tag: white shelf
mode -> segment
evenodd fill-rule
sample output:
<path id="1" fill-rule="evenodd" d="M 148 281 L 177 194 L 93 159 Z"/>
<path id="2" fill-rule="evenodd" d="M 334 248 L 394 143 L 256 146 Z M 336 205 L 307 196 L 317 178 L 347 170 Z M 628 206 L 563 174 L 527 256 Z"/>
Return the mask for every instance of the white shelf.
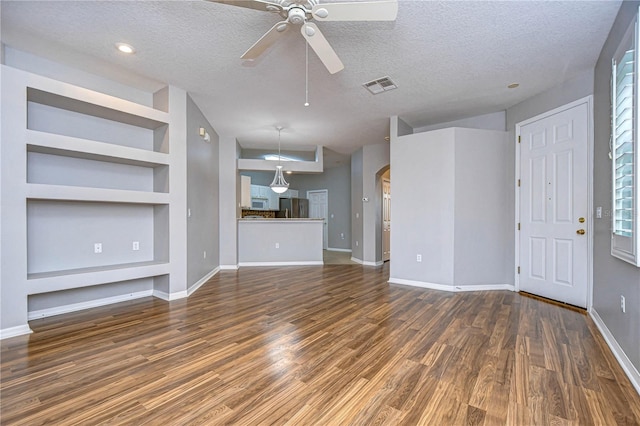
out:
<path id="1" fill-rule="evenodd" d="M 59 82 L 50 81 L 45 88 L 37 88 L 32 86 L 27 88 L 27 99 L 32 102 L 119 122 L 149 129 L 155 129 L 168 124 L 168 113 L 153 108 L 138 104 L 101 93 Z"/>
<path id="2" fill-rule="evenodd" d="M 147 167 L 165 166 L 169 164 L 169 154 L 162 153 L 101 142 L 32 130 L 26 130 L 27 151 L 33 152 L 71 157 L 91 160 Z"/>
<path id="3" fill-rule="evenodd" d="M 169 204 L 169 194 L 165 193 L 95 188 L 55 185 L 39 184 L 27 184 L 27 199 L 34 200 L 69 201 L 94 202 L 121 203 L 158 205 Z"/>
<path id="4" fill-rule="evenodd" d="M 161 275 L 169 274 L 170 270 L 169 263 L 163 262 L 150 261 L 134 263 L 75 269 L 71 270 L 49 272 L 28 274 L 28 294 L 30 295 L 98 285 L 122 281 L 153 277 Z"/>

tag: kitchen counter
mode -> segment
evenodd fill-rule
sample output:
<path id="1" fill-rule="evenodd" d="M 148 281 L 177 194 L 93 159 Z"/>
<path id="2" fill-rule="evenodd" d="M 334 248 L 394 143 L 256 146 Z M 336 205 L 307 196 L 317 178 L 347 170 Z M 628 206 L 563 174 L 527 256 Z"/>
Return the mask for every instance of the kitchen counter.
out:
<path id="1" fill-rule="evenodd" d="M 238 222 L 238 244 L 239 266 L 250 266 L 323 265 L 323 219 L 297 218 L 240 218 Z"/>

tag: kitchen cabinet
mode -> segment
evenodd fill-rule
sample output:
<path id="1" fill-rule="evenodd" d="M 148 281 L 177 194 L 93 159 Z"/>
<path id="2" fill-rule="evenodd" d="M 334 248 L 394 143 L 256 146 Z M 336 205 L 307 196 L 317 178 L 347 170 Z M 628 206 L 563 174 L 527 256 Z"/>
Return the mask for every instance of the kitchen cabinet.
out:
<path id="1" fill-rule="evenodd" d="M 251 209 L 251 177 L 241 175 L 241 207 L 244 209 Z"/>
<path id="2" fill-rule="evenodd" d="M 270 192 L 269 197 L 269 206 L 270 210 L 274 210 L 279 211 L 279 202 L 280 194 L 276 193 L 272 190 L 269 188 Z"/>
<path id="3" fill-rule="evenodd" d="M 255 198 L 264 199 L 268 200 L 268 210 L 279 210 L 279 199 L 281 195 L 274 192 L 269 186 L 259 185 L 254 185 L 250 184 L 250 198 Z M 249 199 L 249 206 L 251 206 L 251 199 Z"/>
<path id="4" fill-rule="evenodd" d="M 260 186 L 258 185 L 251 184 L 250 187 L 251 198 L 260 198 Z"/>

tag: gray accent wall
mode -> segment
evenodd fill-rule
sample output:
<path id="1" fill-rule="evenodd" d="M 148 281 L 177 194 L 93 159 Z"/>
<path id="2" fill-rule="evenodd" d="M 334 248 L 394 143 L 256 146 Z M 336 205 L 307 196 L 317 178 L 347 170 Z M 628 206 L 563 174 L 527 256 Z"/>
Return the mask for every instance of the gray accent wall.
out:
<path id="1" fill-rule="evenodd" d="M 602 219 L 594 219 L 595 231 L 594 242 L 593 289 L 593 307 L 635 368 L 640 372 L 640 268 L 611 256 L 611 222 L 610 215 L 604 214 Z M 611 212 L 611 162 L 608 157 L 610 132 L 610 85 L 611 59 L 629 24 L 638 10 L 640 2 L 623 2 L 621 8 L 596 65 L 594 84 L 594 207 L 602 206 L 604 212 Z M 620 306 L 620 295 L 626 297 L 626 313 L 622 313 Z"/>
<path id="2" fill-rule="evenodd" d="M 187 204 L 188 211 L 187 218 L 187 289 L 192 286 L 219 266 L 220 255 L 219 250 L 219 166 L 218 155 L 219 137 L 190 96 L 187 96 Z M 199 127 L 204 127 L 211 137 L 210 142 L 205 142 L 203 138 L 199 136 Z"/>
<path id="3" fill-rule="evenodd" d="M 382 249 L 381 245 L 382 237 L 381 211 L 382 207 L 381 194 L 381 176 L 388 169 L 390 162 L 389 143 L 366 145 L 352 154 L 351 168 L 352 202 L 352 258 L 366 265 L 378 265 L 382 263 Z"/>
<path id="4" fill-rule="evenodd" d="M 307 198 L 307 191 L 325 189 L 328 191 L 328 248 L 344 249 L 346 250 L 351 249 L 351 168 L 350 163 L 342 166 L 326 169 L 322 174 L 300 174 L 286 175 L 291 187 L 299 190 L 299 197 Z"/>
<path id="5" fill-rule="evenodd" d="M 240 180 L 236 165 L 239 157 L 240 148 L 235 138 L 227 135 L 220 135 L 219 142 L 219 198 L 220 202 L 219 213 L 219 241 L 220 265 L 221 269 L 236 269 L 238 265 L 237 236 L 237 220 L 240 216 Z"/>
<path id="6" fill-rule="evenodd" d="M 351 232 L 351 239 L 352 257 L 361 260 L 363 256 L 362 242 L 363 238 L 362 214 L 363 210 L 362 196 L 363 192 L 362 182 L 363 176 L 363 147 L 352 154 L 351 159 L 351 219 L 352 223 Z"/>

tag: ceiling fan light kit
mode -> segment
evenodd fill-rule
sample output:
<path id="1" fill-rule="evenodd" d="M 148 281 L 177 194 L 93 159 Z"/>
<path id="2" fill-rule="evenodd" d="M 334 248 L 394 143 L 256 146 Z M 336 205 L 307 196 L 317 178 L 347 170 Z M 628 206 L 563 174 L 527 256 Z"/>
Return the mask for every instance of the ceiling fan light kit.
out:
<path id="1" fill-rule="evenodd" d="M 287 29 L 289 25 L 301 25 L 301 33 L 330 73 L 334 74 L 344 69 L 344 65 L 318 27 L 314 23 L 308 22 L 314 19 L 320 21 L 392 21 L 396 19 L 398 8 L 398 0 L 388 0 L 319 4 L 319 0 L 209 0 L 209 1 L 274 13 L 277 13 L 285 20 L 277 23 L 240 57 L 244 60 L 254 60 L 272 46 Z"/>

